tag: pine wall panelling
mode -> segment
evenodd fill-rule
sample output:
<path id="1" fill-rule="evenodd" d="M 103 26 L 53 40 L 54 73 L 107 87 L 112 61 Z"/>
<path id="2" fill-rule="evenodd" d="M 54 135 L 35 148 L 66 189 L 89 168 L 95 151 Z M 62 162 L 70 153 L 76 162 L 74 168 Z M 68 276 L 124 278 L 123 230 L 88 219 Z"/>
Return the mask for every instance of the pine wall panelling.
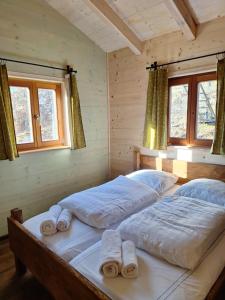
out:
<path id="1" fill-rule="evenodd" d="M 69 194 L 87 187 L 102 183 L 108 178 L 108 108 L 106 62 L 106 54 L 83 34 L 46 3 L 40 0 L 6 0 L 0 2 L 0 56 L 16 58 L 39 63 L 51 64 L 60 66 L 70 64 L 79 71 L 77 75 L 84 126 L 88 148 L 75 151 L 68 149 L 26 154 L 24 154 L 14 162 L 0 161 L 0 236 L 7 233 L 6 220 L 11 208 L 18 207 L 23 208 L 25 219 L 45 210 L 52 204 Z M 8 64 L 8 71 L 50 76 L 52 78 L 57 77 L 61 78 L 65 76 L 59 72 L 41 68 L 15 64 Z"/>
<path id="2" fill-rule="evenodd" d="M 135 55 L 128 49 L 124 49 L 112 52 L 108 56 L 109 80 L 110 118 L 110 144 L 111 176 L 114 177 L 122 173 L 126 173 L 133 170 L 133 161 L 134 157 L 133 152 L 135 146 L 142 146 L 147 87 L 148 73 L 146 70 L 146 65 L 154 62 L 165 63 L 171 61 L 225 50 L 225 17 L 200 25 L 198 30 L 197 39 L 193 41 L 189 41 L 183 36 L 181 32 L 175 32 L 155 38 L 146 42 L 144 51 L 142 55 Z M 225 164 L 225 157 L 222 156 L 210 155 L 209 149 L 193 149 L 175 148 L 171 147 L 166 151 L 152 151 L 142 148 L 142 152 L 146 154 L 171 158 L 186 159 L 190 161 L 208 162 L 213 163 Z M 183 75 L 192 73 L 208 71 L 216 69 L 216 57 L 212 57 L 205 59 L 197 60 L 175 65 L 169 66 L 169 76 Z"/>

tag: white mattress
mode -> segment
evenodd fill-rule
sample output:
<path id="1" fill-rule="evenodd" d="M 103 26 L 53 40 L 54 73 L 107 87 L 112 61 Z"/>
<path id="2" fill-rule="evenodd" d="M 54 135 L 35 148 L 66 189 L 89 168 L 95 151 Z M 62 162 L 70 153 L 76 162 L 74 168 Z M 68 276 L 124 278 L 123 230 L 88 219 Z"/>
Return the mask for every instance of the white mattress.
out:
<path id="1" fill-rule="evenodd" d="M 67 261 L 69 261 L 86 249 L 101 239 L 102 232 L 105 231 L 102 229 L 98 229 L 90 226 L 73 217 L 71 226 L 68 232 L 59 232 L 52 236 L 43 236 L 40 232 L 40 224 L 45 218 L 45 212 L 29 219 L 23 223 L 26 229 L 30 231 L 34 235 L 44 243 L 54 252 L 61 257 Z M 164 193 L 167 195 L 172 194 L 180 186 L 176 185 Z M 116 228 L 119 224 L 115 224 L 112 228 Z"/>
<path id="2" fill-rule="evenodd" d="M 198 267 L 194 271 L 190 271 L 177 267 L 150 255 L 143 251 L 137 249 L 137 253 L 139 266 L 139 277 L 136 279 L 125 279 L 120 276 L 114 279 L 103 278 L 99 271 L 99 256 L 101 243 L 100 241 L 82 253 L 69 263 L 80 272 L 113 299 L 118 300 L 162 300 L 166 299 L 173 300 L 203 300 L 206 296 L 225 266 L 225 257 L 224 253 L 225 245 L 225 233 L 223 233 L 211 247 Z"/>

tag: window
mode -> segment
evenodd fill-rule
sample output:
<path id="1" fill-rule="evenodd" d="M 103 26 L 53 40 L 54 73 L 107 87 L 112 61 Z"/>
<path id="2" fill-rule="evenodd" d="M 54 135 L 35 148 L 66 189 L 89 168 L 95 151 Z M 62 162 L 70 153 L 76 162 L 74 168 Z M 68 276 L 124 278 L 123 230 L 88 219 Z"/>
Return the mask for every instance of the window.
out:
<path id="1" fill-rule="evenodd" d="M 51 83 L 27 80 L 22 80 L 10 79 L 9 82 L 11 95 L 15 129 L 17 145 L 19 151 L 23 151 L 50 147 L 63 146 L 63 127 L 62 114 L 61 91 L 61 85 L 56 83 Z"/>
<path id="2" fill-rule="evenodd" d="M 214 71 L 213 73 L 201 74 L 169 79 L 169 98 L 168 121 L 168 144 L 180 145 L 203 146 L 211 146 L 214 134 L 215 127 L 216 105 L 216 95 L 217 85 L 216 74 Z"/>

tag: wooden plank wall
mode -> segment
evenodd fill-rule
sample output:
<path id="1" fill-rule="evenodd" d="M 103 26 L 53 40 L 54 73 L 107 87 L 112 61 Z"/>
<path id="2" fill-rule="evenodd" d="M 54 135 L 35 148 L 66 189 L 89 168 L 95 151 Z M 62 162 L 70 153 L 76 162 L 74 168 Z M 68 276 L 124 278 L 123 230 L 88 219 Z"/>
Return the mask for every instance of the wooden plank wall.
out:
<path id="1" fill-rule="evenodd" d="M 221 180 L 225 182 L 225 166 L 221 165 L 213 164 L 202 163 L 190 162 L 172 159 L 164 159 L 157 157 L 142 155 L 138 156 L 137 154 L 137 158 L 139 162 L 139 169 L 147 169 L 149 168 L 172 173 L 179 177 L 178 183 L 184 183 L 191 180 L 198 178 L 208 178 Z"/>
<path id="2" fill-rule="evenodd" d="M 157 61 L 163 63 L 179 59 L 202 55 L 219 51 L 225 50 L 225 37 L 224 33 L 225 23 L 225 18 L 221 18 L 216 20 L 200 25 L 198 30 L 197 39 L 193 41 L 187 41 L 180 32 L 175 32 L 147 41 L 142 55 L 137 56 L 131 53 L 130 49 L 124 49 L 110 53 L 108 56 L 109 80 L 110 118 L 110 138 L 111 176 L 113 177 L 133 170 L 133 151 L 135 146 L 142 146 L 143 132 L 145 111 L 147 82 L 148 73 L 145 69 L 147 64 Z M 214 57 L 203 59 L 170 66 L 169 71 L 170 76 L 192 73 L 208 71 L 216 68 L 217 59 Z M 215 158 L 209 155 L 209 149 L 204 152 L 203 158 L 210 159 L 213 164 Z M 217 158 L 216 164 L 221 161 L 225 165 L 225 158 Z"/>
<path id="3" fill-rule="evenodd" d="M 0 236 L 7 233 L 6 224 L 6 218 L 13 207 L 19 207 L 23 209 L 25 219 L 45 210 L 53 203 L 59 200 L 64 196 L 92 185 L 100 184 L 108 178 L 108 107 L 106 73 L 106 54 L 83 34 L 43 1 L 33 0 L 29 1 L 25 0 L 0 1 L 0 53 L 2 57 L 12 57 L 44 64 L 63 65 L 72 64 L 78 71 L 77 76 L 85 134 L 88 148 L 75 151 L 69 149 L 27 154 L 22 155 L 15 162 L 0 161 Z M 63 78 L 64 74 L 49 70 L 17 64 L 8 64 L 9 71 L 50 76 Z"/>

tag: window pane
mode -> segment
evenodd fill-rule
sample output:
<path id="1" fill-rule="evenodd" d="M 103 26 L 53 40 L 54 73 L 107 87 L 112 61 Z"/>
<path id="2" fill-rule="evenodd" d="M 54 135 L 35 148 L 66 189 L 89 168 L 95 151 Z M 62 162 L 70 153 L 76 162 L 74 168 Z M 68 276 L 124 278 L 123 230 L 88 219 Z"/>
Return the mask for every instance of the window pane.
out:
<path id="1" fill-rule="evenodd" d="M 55 90 L 51 89 L 43 89 L 39 88 L 38 90 L 39 104 L 40 115 L 41 135 L 42 141 L 51 141 L 58 140 L 58 126 L 57 113 L 56 98 L 56 94 Z"/>
<path id="2" fill-rule="evenodd" d="M 10 86 L 10 90 L 11 94 L 13 111 L 14 120 L 17 144 L 21 144 L 32 143 L 34 142 L 33 137 L 32 118 L 31 114 L 30 97 L 30 93 L 29 88 L 25 87 Z"/>
<path id="3" fill-rule="evenodd" d="M 213 139 L 215 127 L 216 109 L 216 99 L 217 81 L 214 80 L 210 81 L 201 82 L 198 84 L 198 88 L 197 111 L 196 134 L 196 139 Z"/>
<path id="4" fill-rule="evenodd" d="M 183 85 L 178 85 L 170 87 L 170 113 L 169 117 L 170 121 L 170 137 L 181 138 L 186 138 L 187 122 L 187 115 L 188 93 L 188 84 L 181 84 Z"/>

